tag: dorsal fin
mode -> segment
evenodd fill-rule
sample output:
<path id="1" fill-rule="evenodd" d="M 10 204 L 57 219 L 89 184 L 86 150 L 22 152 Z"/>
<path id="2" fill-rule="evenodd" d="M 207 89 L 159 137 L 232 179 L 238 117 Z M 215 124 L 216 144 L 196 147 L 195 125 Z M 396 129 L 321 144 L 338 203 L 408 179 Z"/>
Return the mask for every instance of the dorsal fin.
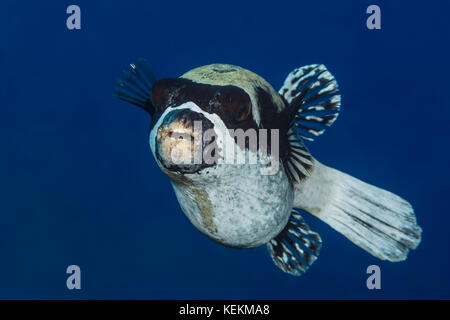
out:
<path id="1" fill-rule="evenodd" d="M 339 113 L 341 100 L 337 83 L 333 76 L 323 64 L 312 64 L 296 69 L 289 74 L 279 92 L 287 102 L 294 121 L 293 124 L 301 137 L 312 142 L 315 136 L 319 136 L 325 131 L 326 127 L 331 125 L 336 119 Z"/>
<path id="2" fill-rule="evenodd" d="M 153 70 L 150 64 L 146 59 L 140 58 L 136 62 L 129 65 L 116 80 L 116 85 L 113 90 L 113 95 L 124 101 L 135 105 L 147 111 L 152 116 L 155 114 L 155 108 L 151 101 L 151 96 L 153 85 L 156 81 Z"/>

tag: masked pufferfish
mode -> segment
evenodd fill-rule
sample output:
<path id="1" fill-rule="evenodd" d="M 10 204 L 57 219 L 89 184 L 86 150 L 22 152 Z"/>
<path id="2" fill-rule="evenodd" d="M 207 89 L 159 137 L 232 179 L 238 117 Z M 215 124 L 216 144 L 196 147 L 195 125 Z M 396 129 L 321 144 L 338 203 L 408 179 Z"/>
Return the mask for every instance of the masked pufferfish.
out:
<path id="1" fill-rule="evenodd" d="M 158 165 L 170 179 L 182 210 L 194 226 L 209 238 L 229 247 L 248 248 L 266 245 L 275 265 L 291 275 L 302 275 L 318 256 L 322 241 L 316 232 L 311 231 L 298 210 L 303 210 L 319 218 L 357 245 L 382 260 L 399 261 L 406 259 L 409 250 L 417 247 L 421 239 L 421 229 L 417 224 L 413 208 L 407 201 L 392 193 L 361 181 L 351 176 L 322 164 L 313 157 L 302 141 L 321 135 L 336 119 L 340 109 L 341 100 L 336 80 L 324 65 L 314 64 L 295 69 L 288 76 L 278 93 L 264 79 L 252 72 L 237 66 L 225 64 L 212 64 L 190 70 L 179 78 L 156 79 L 148 62 L 144 59 L 139 59 L 125 70 L 117 80 L 114 95 L 147 111 L 151 117 L 149 144 Z M 236 163 L 224 162 L 225 147 L 237 143 L 230 129 L 278 131 L 278 139 L 274 139 L 270 133 L 269 145 L 277 143 L 278 151 L 271 153 L 271 146 L 264 149 L 246 142 L 233 148 L 242 156 L 268 157 L 267 161 Z M 195 147 L 203 151 L 214 141 L 216 148 L 215 162 L 193 161 Z M 198 136 L 195 130 L 195 123 L 201 123 L 200 132 L 210 129 L 216 134 L 214 138 Z M 261 172 L 269 163 L 279 163 L 277 171 L 268 175 Z"/>

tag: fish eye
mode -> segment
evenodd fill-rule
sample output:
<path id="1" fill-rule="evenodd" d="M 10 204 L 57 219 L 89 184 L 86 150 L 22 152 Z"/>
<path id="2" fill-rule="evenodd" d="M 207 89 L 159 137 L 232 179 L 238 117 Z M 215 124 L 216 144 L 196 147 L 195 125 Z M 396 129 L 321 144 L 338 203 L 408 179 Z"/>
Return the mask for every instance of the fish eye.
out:
<path id="1" fill-rule="evenodd" d="M 241 106 L 238 110 L 236 114 L 236 121 L 239 122 L 243 121 L 247 119 L 251 112 L 251 104 L 250 102 L 246 104 Z"/>

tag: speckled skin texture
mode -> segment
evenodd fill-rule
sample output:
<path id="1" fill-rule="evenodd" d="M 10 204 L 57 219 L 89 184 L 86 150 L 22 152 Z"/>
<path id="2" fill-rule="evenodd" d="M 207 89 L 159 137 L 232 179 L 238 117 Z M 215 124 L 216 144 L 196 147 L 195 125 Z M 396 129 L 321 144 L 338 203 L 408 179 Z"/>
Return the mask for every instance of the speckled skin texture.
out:
<path id="1" fill-rule="evenodd" d="M 264 161 L 253 164 L 230 164 L 220 161 L 216 166 L 203 169 L 199 173 L 189 174 L 184 174 L 168 171 L 158 162 L 159 166 L 171 179 L 178 200 L 183 211 L 196 228 L 212 239 L 228 246 L 245 248 L 259 246 L 268 242 L 284 228 L 289 218 L 293 202 L 293 187 L 281 166 L 275 175 L 262 175 L 260 169 L 267 168 L 269 159 L 263 159 Z M 234 145 L 234 140 L 229 134 L 222 120 L 217 115 L 205 113 L 191 102 L 177 107 L 178 108 L 188 108 L 194 111 L 203 113 L 214 125 L 218 138 L 219 145 L 223 151 L 225 146 Z M 169 108 L 161 117 L 152 130 L 150 136 L 150 145 L 154 154 L 157 134 L 158 129 L 164 118 L 174 108 Z M 251 152 L 241 150 L 236 147 L 236 152 Z M 261 159 L 268 155 L 260 154 Z"/>
<path id="2" fill-rule="evenodd" d="M 220 165 L 197 176 L 188 177 L 185 182 L 173 183 L 174 189 L 181 207 L 191 222 L 202 232 L 211 238 L 225 245 L 236 247 L 253 247 L 261 245 L 267 242 L 278 234 L 286 224 L 292 207 L 293 191 L 282 171 L 273 176 L 261 176 L 251 165 L 241 166 Z M 243 177 L 240 170 L 245 170 L 249 174 Z"/>

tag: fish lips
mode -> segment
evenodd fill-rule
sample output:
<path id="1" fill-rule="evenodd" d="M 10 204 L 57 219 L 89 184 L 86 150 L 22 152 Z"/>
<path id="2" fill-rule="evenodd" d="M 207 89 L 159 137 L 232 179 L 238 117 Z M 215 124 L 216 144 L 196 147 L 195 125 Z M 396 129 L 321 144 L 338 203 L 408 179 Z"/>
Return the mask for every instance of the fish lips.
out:
<path id="1" fill-rule="evenodd" d="M 205 139 L 204 134 L 207 130 L 214 129 L 213 123 L 202 114 L 188 109 L 182 109 L 169 112 L 164 118 L 157 130 L 155 149 L 155 155 L 157 159 L 164 168 L 171 172 L 177 172 L 183 174 L 189 174 L 196 173 L 205 168 L 215 165 L 215 163 L 206 163 L 203 156 L 203 150 L 215 140 L 215 135 L 209 135 Z"/>

